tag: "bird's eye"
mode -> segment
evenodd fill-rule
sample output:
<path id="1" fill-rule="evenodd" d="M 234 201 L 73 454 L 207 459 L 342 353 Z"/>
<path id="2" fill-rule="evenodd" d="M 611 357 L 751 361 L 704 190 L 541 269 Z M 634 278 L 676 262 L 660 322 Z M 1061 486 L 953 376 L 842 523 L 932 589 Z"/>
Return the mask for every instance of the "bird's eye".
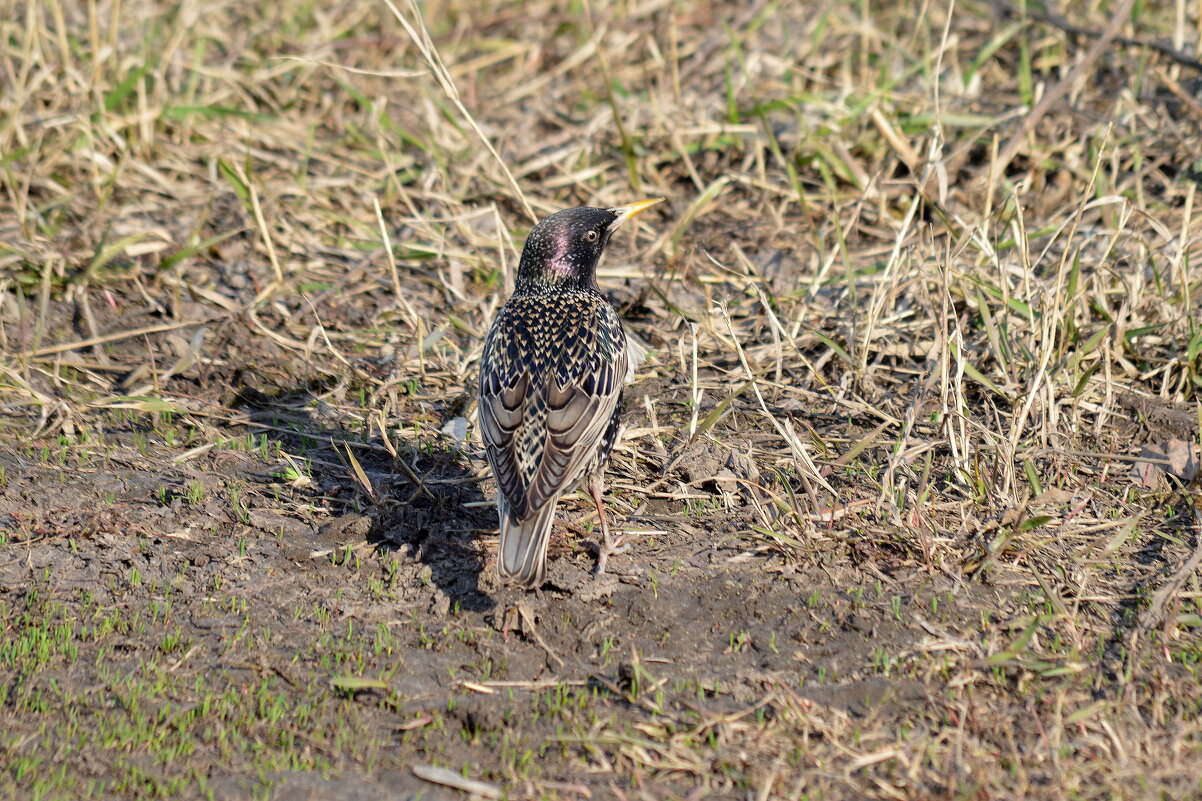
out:
<path id="1" fill-rule="evenodd" d="M 590 230 L 585 233 L 585 241 L 592 243 L 597 241 L 599 237 L 599 233 L 595 230 Z"/>

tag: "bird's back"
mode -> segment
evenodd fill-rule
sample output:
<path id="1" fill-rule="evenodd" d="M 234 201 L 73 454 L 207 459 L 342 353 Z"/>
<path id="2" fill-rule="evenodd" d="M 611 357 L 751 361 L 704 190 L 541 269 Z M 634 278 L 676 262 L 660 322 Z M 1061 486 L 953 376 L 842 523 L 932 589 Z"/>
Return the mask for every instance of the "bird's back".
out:
<path id="1" fill-rule="evenodd" d="M 488 460 L 498 483 L 502 536 L 500 565 L 503 574 L 516 576 L 528 585 L 541 580 L 546 544 L 554 505 L 559 495 L 574 488 L 588 473 L 601 467 L 616 438 L 616 418 L 623 383 L 628 377 L 630 362 L 626 338 L 616 313 L 599 293 L 583 290 L 557 293 L 517 292 L 498 313 L 487 338 L 481 366 L 480 423 Z"/>

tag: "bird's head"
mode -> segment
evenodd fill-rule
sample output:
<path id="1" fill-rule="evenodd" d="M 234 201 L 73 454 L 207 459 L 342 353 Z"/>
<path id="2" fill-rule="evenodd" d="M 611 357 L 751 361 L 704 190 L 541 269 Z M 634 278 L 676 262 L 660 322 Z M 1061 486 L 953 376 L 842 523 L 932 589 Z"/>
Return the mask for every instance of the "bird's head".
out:
<path id="1" fill-rule="evenodd" d="M 596 288 L 596 270 L 603 252 L 613 233 L 626 221 L 663 199 L 652 199 L 612 208 L 577 207 L 559 211 L 545 218 L 534 227 L 527 238 L 518 269 L 517 284 L 519 290 L 552 287 Z"/>

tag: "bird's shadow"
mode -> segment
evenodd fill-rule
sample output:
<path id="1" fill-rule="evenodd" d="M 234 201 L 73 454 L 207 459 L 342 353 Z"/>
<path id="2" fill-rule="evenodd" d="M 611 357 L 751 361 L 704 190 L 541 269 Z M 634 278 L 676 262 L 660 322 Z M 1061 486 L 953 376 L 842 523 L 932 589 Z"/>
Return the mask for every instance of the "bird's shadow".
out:
<path id="1" fill-rule="evenodd" d="M 317 494 L 345 499 L 345 511 L 367 517 L 371 522 L 365 538 L 383 552 L 399 551 L 429 567 L 429 579 L 450 602 L 467 611 L 487 612 L 496 604 L 481 584 L 486 551 L 476 541 L 477 532 L 496 527 L 495 508 L 486 503 L 468 454 L 451 439 L 426 439 L 417 447 L 396 438 L 391 443 L 395 458 L 377 435 L 365 441 L 360 434 L 352 434 L 342 429 L 336 416 L 320 417 L 296 402 L 288 404 L 287 412 L 281 412 L 278 397 L 271 403 L 252 403 L 243 398 L 242 406 L 249 414 L 251 432 L 278 441 L 285 450 L 310 457 L 309 466 Z M 338 443 L 359 442 L 363 447 L 347 447 Z M 296 401 L 305 396 L 303 390 L 290 400 Z M 372 486 L 369 494 L 365 481 Z"/>
<path id="2" fill-rule="evenodd" d="M 467 611 L 486 612 L 496 604 L 481 585 L 485 552 L 476 541 L 477 533 L 496 526 L 495 506 L 480 503 L 486 500 L 480 489 L 480 483 L 471 470 L 469 458 L 449 442 L 441 447 L 424 447 L 421 452 L 406 445 L 397 445 L 397 458 L 410 469 L 396 472 L 396 482 L 390 489 L 394 503 L 377 505 L 379 513 L 367 540 L 384 549 L 405 550 L 430 568 L 430 579 L 452 603 Z"/>

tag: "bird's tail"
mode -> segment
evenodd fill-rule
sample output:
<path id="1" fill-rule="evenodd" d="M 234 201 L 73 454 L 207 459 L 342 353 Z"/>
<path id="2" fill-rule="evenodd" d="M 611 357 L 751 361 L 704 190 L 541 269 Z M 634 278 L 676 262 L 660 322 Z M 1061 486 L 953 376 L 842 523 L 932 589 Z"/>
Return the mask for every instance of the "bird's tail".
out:
<path id="1" fill-rule="evenodd" d="M 511 515 L 507 504 L 502 499 L 499 503 L 500 531 L 500 540 L 498 564 L 500 575 L 504 578 L 511 578 L 524 587 L 534 589 L 544 582 L 546 554 L 556 505 L 553 501 L 545 505 L 526 518 L 516 519 Z"/>

